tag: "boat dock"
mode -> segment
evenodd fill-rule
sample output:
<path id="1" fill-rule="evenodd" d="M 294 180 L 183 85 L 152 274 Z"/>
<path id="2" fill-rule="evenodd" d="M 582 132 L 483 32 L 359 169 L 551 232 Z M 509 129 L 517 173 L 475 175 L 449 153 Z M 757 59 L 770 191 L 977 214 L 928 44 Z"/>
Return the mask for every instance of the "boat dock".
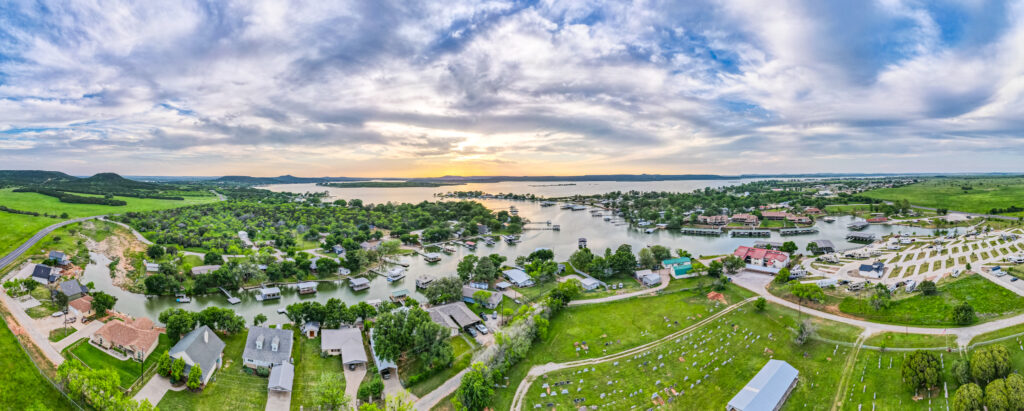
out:
<path id="1" fill-rule="evenodd" d="M 740 229 L 730 231 L 730 237 L 770 237 L 772 231 L 768 230 L 758 230 Z"/>
<path id="2" fill-rule="evenodd" d="M 865 233 L 851 232 L 847 234 L 846 238 L 848 241 L 863 242 L 871 242 L 875 241 L 875 234 L 869 233 Z"/>
<path id="3" fill-rule="evenodd" d="M 792 235 L 811 234 L 818 233 L 818 229 L 813 227 L 803 227 L 801 228 L 786 228 L 780 229 L 779 233 L 784 236 L 788 235 Z"/>
<path id="4" fill-rule="evenodd" d="M 717 236 L 723 233 L 721 229 L 717 228 L 712 229 L 706 228 L 685 227 L 681 229 L 681 233 L 685 234 L 698 235 L 712 235 Z"/>
<path id="5" fill-rule="evenodd" d="M 241 302 L 240 298 L 232 296 L 227 290 L 222 287 L 218 287 L 221 292 L 227 297 L 229 303 L 233 305 Z"/>

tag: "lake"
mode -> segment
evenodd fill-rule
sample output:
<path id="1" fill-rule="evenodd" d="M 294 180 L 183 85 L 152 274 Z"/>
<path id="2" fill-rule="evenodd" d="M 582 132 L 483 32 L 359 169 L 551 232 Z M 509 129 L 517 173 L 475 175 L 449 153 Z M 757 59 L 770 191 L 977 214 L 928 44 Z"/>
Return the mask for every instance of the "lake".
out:
<path id="1" fill-rule="evenodd" d="M 621 244 L 630 244 L 635 252 L 646 246 L 661 245 L 673 250 L 684 249 L 695 255 L 716 255 L 730 253 L 739 245 L 752 245 L 757 241 L 794 241 L 803 251 L 808 242 L 818 239 L 830 239 L 838 249 L 856 248 L 860 245 L 845 241 L 846 225 L 853 217 L 838 217 L 834 223 L 817 222 L 818 234 L 781 237 L 774 231 L 770 238 L 734 238 L 724 235 L 715 237 L 684 235 L 676 231 L 660 230 L 647 234 L 642 230 L 592 217 L 590 212 L 565 210 L 556 207 L 541 207 L 538 202 L 490 199 L 475 200 L 494 210 L 508 209 L 514 205 L 524 219 L 539 223 L 527 225 L 520 244 L 509 245 L 498 240 L 494 246 L 479 245 L 475 252 L 459 246 L 453 255 L 443 255 L 441 262 L 429 263 L 418 256 L 401 257 L 402 262 L 409 264 L 407 278 L 390 284 L 380 275 L 371 280 L 371 289 L 353 293 L 345 284 L 321 283 L 316 294 L 299 295 L 294 288 L 282 287 L 282 299 L 265 302 L 256 301 L 252 292 L 233 292 L 243 302 L 231 306 L 222 294 L 194 297 L 191 303 L 177 304 L 172 297 L 147 298 L 143 295 L 130 293 L 113 286 L 107 266 L 109 260 L 98 254 L 93 255 L 94 262 L 85 269 L 84 282 L 94 281 L 96 289 L 118 296 L 117 310 L 135 316 L 147 316 L 156 321 L 159 312 L 171 307 L 199 310 L 208 306 L 230 307 L 250 321 L 258 313 L 266 314 L 272 324 L 288 321 L 275 311 L 297 301 L 315 300 L 323 302 L 330 298 L 338 298 L 348 304 L 374 299 L 387 299 L 393 291 L 407 289 L 418 301 L 427 301 L 415 288 L 415 279 L 423 277 L 436 278 L 455 274 L 458 261 L 465 255 L 472 253 L 482 256 L 497 253 L 507 257 L 510 262 L 520 255 L 526 255 L 538 248 L 552 248 L 558 261 L 565 261 L 577 249 L 579 237 L 587 238 L 588 246 L 596 253 L 603 253 L 605 248 L 615 249 Z M 620 190 L 667 191 L 684 191 L 742 183 L 753 180 L 690 180 L 653 182 L 587 182 L 561 186 L 556 182 L 512 182 L 462 185 L 436 188 L 343 188 L 323 187 L 312 184 L 287 184 L 262 187 L 276 191 L 302 192 L 329 191 L 330 200 L 359 198 L 368 203 L 438 201 L 434 194 L 457 190 L 527 194 L 532 193 L 549 197 L 570 196 L 574 194 L 594 194 Z M 933 230 L 912 227 L 872 225 L 863 231 L 880 236 L 896 232 L 926 234 Z M 549 230 L 548 222 L 560 225 L 561 231 Z"/>

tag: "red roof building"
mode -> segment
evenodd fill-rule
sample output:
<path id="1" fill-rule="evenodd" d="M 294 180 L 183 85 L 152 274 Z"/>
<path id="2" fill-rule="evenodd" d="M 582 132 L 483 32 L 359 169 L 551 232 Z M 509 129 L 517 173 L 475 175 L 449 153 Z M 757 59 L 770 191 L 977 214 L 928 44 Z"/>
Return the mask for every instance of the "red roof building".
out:
<path id="1" fill-rule="evenodd" d="M 742 259 L 748 264 L 766 267 L 777 268 L 783 268 L 789 263 L 789 257 L 788 253 L 767 249 L 741 246 L 732 254 Z"/>
<path id="2" fill-rule="evenodd" d="M 869 223 L 881 223 L 886 222 L 889 220 L 885 217 L 877 217 L 873 218 L 870 218 L 866 220 Z"/>
<path id="3" fill-rule="evenodd" d="M 767 220 L 782 220 L 786 219 L 789 214 L 790 213 L 778 211 L 762 211 L 762 217 Z"/>

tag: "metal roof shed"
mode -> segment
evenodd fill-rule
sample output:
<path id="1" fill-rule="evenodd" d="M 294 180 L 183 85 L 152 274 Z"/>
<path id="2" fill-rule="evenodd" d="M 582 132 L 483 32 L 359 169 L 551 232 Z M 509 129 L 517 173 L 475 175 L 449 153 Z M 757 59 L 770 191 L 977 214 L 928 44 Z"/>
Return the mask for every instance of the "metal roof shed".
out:
<path id="1" fill-rule="evenodd" d="M 799 372 L 785 361 L 772 359 L 748 382 L 744 388 L 731 399 L 726 407 L 726 411 L 771 411 L 779 409 L 797 383 Z"/>

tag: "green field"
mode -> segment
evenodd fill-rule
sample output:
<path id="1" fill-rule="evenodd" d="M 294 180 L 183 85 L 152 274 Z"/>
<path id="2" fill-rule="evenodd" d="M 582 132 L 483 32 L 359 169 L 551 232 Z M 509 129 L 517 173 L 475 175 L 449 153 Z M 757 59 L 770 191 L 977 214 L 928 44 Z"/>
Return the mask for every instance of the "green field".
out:
<path id="1" fill-rule="evenodd" d="M 1004 178 L 942 178 L 930 179 L 923 182 L 896 188 L 887 188 L 868 191 L 860 194 L 868 197 L 893 201 L 906 199 L 913 205 L 977 213 L 989 213 L 992 208 L 1007 208 L 1013 206 L 1024 207 L 1024 177 L 1006 177 Z M 1006 215 L 1024 216 L 1024 212 L 1017 212 Z M 964 191 L 962 187 L 971 187 Z"/>
<path id="2" fill-rule="evenodd" d="M 913 334 L 887 332 L 873 335 L 864 341 L 865 346 L 892 348 L 922 348 L 945 347 L 956 347 L 956 336 L 951 334 L 943 335 L 935 335 Z"/>
<path id="3" fill-rule="evenodd" d="M 782 409 L 828 409 L 837 390 L 847 357 L 852 353 L 852 348 L 812 339 L 799 346 L 794 341 L 795 329 L 801 318 L 798 312 L 770 304 L 764 312 L 757 312 L 748 304 L 685 335 L 634 355 L 589 366 L 585 373 L 579 368 L 556 371 L 534 381 L 524 398 L 523 409 L 533 409 L 538 403 L 547 410 L 549 402 L 559 409 L 574 409 L 574 399 L 585 398 L 582 404 L 611 409 L 644 409 L 655 406 L 654 393 L 664 400 L 672 398 L 669 409 L 720 409 L 771 359 L 785 360 L 801 372 L 801 378 Z M 821 320 L 813 320 L 818 330 L 828 330 L 828 337 L 853 342 L 861 329 Z M 557 395 L 540 398 L 550 390 L 542 385 L 569 380 L 565 385 L 548 387 Z"/>
<path id="4" fill-rule="evenodd" d="M 183 200 L 144 199 L 127 197 L 114 197 L 129 203 L 124 206 L 111 206 L 92 204 L 62 203 L 56 198 L 36 193 L 15 193 L 12 188 L 0 189 L 0 204 L 12 209 L 56 215 L 67 213 L 70 218 L 131 212 L 158 210 L 213 202 L 218 200 L 212 193 L 196 192 L 196 196 L 187 197 Z M 41 229 L 63 220 L 62 218 L 37 217 L 25 215 L 0 212 L 0 227 L 5 227 L 0 232 L 0 255 L 8 253 Z"/>
<path id="5" fill-rule="evenodd" d="M 0 374 L 0 403 L 5 408 L 15 410 L 22 410 L 27 409 L 31 406 L 40 406 L 44 409 L 57 410 L 70 410 L 75 409 L 39 372 L 19 344 L 14 334 L 9 330 L 6 320 L 0 316 L 0 358 L 3 358 L 6 371 Z"/>
<path id="6" fill-rule="evenodd" d="M 228 337 L 218 335 L 223 339 L 226 344 L 223 356 L 224 362 L 222 369 L 216 371 L 210 382 L 202 392 L 194 393 L 187 390 L 181 391 L 168 391 L 157 406 L 161 410 L 214 410 L 225 411 L 262 410 L 266 409 L 267 393 L 267 379 L 253 375 L 249 375 L 242 371 L 241 356 L 244 349 L 246 338 L 246 333 L 239 333 Z"/>
<path id="7" fill-rule="evenodd" d="M 973 306 L 979 322 L 990 320 L 1024 311 L 1024 298 L 976 274 L 939 282 L 939 294 L 932 296 L 925 296 L 920 293 L 915 293 L 910 297 L 893 300 L 890 307 L 875 311 L 866 298 L 848 297 L 842 299 L 839 308 L 842 312 L 873 321 L 885 323 L 930 326 L 956 326 L 951 317 L 953 307 L 965 301 Z"/>
<path id="8" fill-rule="evenodd" d="M 901 368 L 904 359 L 909 353 L 904 351 L 886 352 L 865 349 L 861 349 L 855 364 L 848 377 L 846 389 L 840 399 L 842 403 L 840 409 L 847 410 L 867 410 L 876 409 L 880 410 L 897 409 L 946 410 L 948 405 L 940 382 L 938 389 L 930 391 L 921 391 L 916 393 L 906 385 L 902 383 Z M 958 385 L 957 380 L 950 374 L 953 362 L 961 357 L 957 352 L 933 351 L 940 359 L 940 364 L 944 365 L 941 380 L 945 382 L 951 398 Z M 914 401 L 915 394 L 919 394 L 924 398 Z"/>
<path id="9" fill-rule="evenodd" d="M 319 380 L 322 373 L 327 373 L 338 379 L 344 381 L 344 371 L 340 356 L 321 357 L 320 337 L 309 339 L 296 332 L 293 353 L 295 361 L 295 371 L 291 401 L 291 409 L 298 410 L 301 406 L 305 409 L 315 409 L 315 387 Z"/>

